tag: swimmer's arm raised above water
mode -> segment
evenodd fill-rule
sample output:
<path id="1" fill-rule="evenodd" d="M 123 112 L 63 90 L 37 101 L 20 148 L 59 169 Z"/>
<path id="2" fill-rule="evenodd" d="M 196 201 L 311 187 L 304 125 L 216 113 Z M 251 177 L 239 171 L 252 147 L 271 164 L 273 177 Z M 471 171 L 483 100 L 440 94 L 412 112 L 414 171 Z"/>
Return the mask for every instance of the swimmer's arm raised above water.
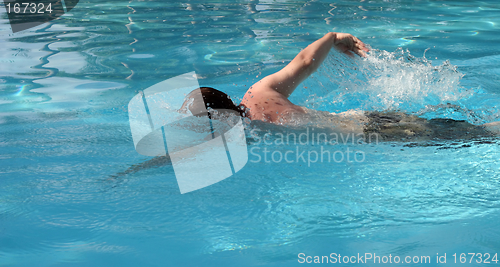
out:
<path id="1" fill-rule="evenodd" d="M 330 32 L 301 51 L 288 65 L 278 72 L 264 78 L 253 86 L 262 88 L 263 87 L 271 88 L 287 98 L 291 95 L 297 86 L 315 71 L 321 64 L 327 56 L 332 47 L 334 47 L 340 51 L 349 55 L 352 56 L 352 52 L 363 57 L 367 55 L 364 53 L 369 51 L 365 44 L 351 34 Z"/>

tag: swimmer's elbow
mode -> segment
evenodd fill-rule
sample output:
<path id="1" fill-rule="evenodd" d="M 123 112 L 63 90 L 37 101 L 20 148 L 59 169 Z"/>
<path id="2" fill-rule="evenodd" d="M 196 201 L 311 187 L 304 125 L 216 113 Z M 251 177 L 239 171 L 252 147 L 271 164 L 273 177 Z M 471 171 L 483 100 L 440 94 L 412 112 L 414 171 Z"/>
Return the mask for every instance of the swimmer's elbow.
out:
<path id="1" fill-rule="evenodd" d="M 304 67 L 311 67 L 313 65 L 314 61 L 314 53 L 303 53 L 302 55 L 301 53 L 300 59 Z"/>
<path id="2" fill-rule="evenodd" d="M 314 72 L 317 68 L 316 63 L 315 65 L 314 53 L 305 53 L 299 56 L 300 64 L 300 68 L 299 70 L 303 75 L 308 76 Z"/>
<path id="3" fill-rule="evenodd" d="M 305 53 L 301 53 L 299 56 L 300 62 L 301 60 L 301 65 L 305 68 L 309 68 L 313 66 L 314 64 L 314 53 L 303 51 Z"/>

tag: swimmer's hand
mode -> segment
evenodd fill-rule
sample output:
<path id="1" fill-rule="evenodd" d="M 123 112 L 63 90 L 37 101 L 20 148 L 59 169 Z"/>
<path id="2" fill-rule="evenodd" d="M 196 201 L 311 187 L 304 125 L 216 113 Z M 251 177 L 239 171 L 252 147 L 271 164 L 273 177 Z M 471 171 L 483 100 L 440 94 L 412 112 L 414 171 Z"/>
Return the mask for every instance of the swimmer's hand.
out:
<path id="1" fill-rule="evenodd" d="M 346 33 L 335 33 L 334 47 L 338 50 L 350 56 L 352 56 L 351 52 L 355 53 L 361 57 L 366 57 L 366 52 L 369 52 L 369 50 L 363 42 L 362 42 L 357 38 L 350 34 Z"/>

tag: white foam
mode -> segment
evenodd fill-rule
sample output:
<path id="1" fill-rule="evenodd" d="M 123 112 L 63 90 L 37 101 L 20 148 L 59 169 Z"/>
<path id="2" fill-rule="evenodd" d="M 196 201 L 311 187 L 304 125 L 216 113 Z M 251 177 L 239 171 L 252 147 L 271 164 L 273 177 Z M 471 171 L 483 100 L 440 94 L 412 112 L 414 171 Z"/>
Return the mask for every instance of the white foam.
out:
<path id="1" fill-rule="evenodd" d="M 455 104 L 460 100 L 466 99 L 474 93 L 474 89 L 466 88 L 459 84 L 464 75 L 458 71 L 456 66 L 447 61 L 435 67 L 426 57 L 419 58 L 412 56 L 408 50 L 400 49 L 394 52 L 390 52 L 373 49 L 365 59 L 356 58 L 352 59 L 341 55 L 337 52 L 332 52 L 314 76 L 304 84 L 310 89 L 302 89 L 301 104 L 311 108 L 327 110 L 331 112 L 342 112 L 350 109 L 373 110 L 400 110 L 411 113 L 415 113 L 429 105 L 437 105 L 450 103 Z"/>

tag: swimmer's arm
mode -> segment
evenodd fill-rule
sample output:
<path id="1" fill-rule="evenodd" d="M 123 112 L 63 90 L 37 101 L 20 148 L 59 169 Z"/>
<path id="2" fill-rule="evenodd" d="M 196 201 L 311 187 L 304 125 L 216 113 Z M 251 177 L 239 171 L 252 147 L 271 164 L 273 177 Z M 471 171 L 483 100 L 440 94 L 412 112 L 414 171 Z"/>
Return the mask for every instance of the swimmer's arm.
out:
<path id="1" fill-rule="evenodd" d="M 275 73 L 264 78 L 255 85 L 271 88 L 288 98 L 293 92 L 297 86 L 315 71 L 321 64 L 327 56 L 332 47 L 334 47 L 340 51 L 352 56 L 351 52 L 363 57 L 367 55 L 364 53 L 369 51 L 365 44 L 355 37 L 350 34 L 344 33 L 338 33 L 330 32 L 320 39 L 316 41 L 303 50 L 284 68 L 276 73 Z"/>

